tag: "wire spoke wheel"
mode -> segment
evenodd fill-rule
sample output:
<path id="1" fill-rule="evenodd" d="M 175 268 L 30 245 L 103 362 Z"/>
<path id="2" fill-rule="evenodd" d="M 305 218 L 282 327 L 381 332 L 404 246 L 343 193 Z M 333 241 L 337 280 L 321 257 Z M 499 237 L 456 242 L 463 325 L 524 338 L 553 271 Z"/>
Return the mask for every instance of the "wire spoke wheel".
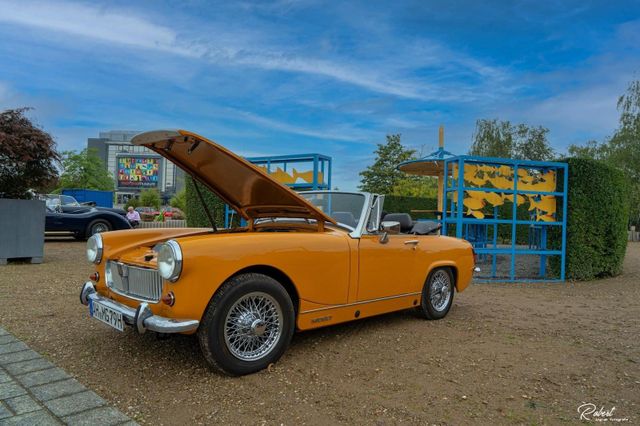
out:
<path id="1" fill-rule="evenodd" d="M 110 229 L 108 227 L 105 223 L 99 222 L 101 223 L 96 223 L 96 224 L 92 226 L 91 233 L 93 235 L 99 233 L 106 232 Z"/>
<path id="2" fill-rule="evenodd" d="M 251 292 L 236 300 L 229 310 L 224 325 L 224 338 L 229 351 L 237 358 L 243 361 L 253 361 L 261 359 L 270 353 L 278 343 L 283 331 L 283 314 L 279 303 L 269 294 L 262 292 Z"/>
<path id="3" fill-rule="evenodd" d="M 449 274 L 443 270 L 437 270 L 432 277 L 430 285 L 430 294 L 429 301 L 433 309 L 438 312 L 441 312 L 445 310 L 449 304 L 452 291 L 452 283 Z"/>

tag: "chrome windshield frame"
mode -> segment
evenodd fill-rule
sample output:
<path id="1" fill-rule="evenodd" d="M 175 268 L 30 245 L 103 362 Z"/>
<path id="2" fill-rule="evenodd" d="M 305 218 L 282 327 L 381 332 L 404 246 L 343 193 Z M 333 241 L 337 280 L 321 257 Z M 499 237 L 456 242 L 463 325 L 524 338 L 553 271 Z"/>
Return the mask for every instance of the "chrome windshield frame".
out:
<path id="1" fill-rule="evenodd" d="M 372 205 L 372 201 L 373 197 L 371 193 L 365 192 L 342 191 L 320 190 L 315 190 L 313 191 L 304 191 L 299 193 L 299 195 L 304 197 L 305 194 L 347 194 L 364 196 L 364 201 L 357 227 L 353 231 L 349 232 L 349 237 L 356 239 L 360 238 L 365 231 Z"/>

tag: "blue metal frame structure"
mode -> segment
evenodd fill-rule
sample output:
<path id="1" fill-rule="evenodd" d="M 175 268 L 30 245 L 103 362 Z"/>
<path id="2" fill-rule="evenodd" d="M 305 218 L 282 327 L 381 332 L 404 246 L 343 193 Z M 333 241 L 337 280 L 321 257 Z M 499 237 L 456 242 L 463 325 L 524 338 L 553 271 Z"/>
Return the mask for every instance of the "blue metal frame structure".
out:
<path id="1" fill-rule="evenodd" d="M 313 182 L 307 183 L 308 182 L 287 184 L 287 186 L 297 191 L 320 190 L 331 190 L 332 157 L 316 153 L 310 153 L 306 154 L 253 157 L 244 158 L 255 165 L 266 167 L 268 173 L 272 173 L 272 167 L 279 167 L 286 173 L 289 166 L 293 165 L 312 164 L 313 168 Z M 228 228 L 231 224 L 234 211 L 225 205 L 225 227 Z M 320 172 L 323 177 L 322 181 L 319 180 Z"/>
<path id="2" fill-rule="evenodd" d="M 515 160 L 499 158 L 471 156 L 456 156 L 444 159 L 444 179 L 442 224 L 443 234 L 448 235 L 448 225 L 455 225 L 455 237 L 460 238 L 468 237 L 478 256 L 492 256 L 491 278 L 476 279 L 476 281 L 497 282 L 541 281 L 546 282 L 565 281 L 567 199 L 568 179 L 568 163 L 521 160 Z M 465 191 L 477 191 L 513 194 L 513 207 L 511 219 L 498 219 L 498 207 L 493 208 L 494 214 L 493 218 L 486 218 L 465 217 L 463 199 Z M 522 194 L 537 195 L 552 195 L 562 199 L 562 218 L 558 221 L 517 220 L 517 196 Z M 466 186 L 464 176 L 465 164 L 477 164 L 495 166 L 510 166 L 513 171 L 513 189 L 506 189 Z M 556 180 L 563 176 L 563 191 L 544 192 L 518 189 L 518 168 L 556 171 Z M 516 258 L 520 255 L 540 255 L 540 279 L 528 278 L 524 279 L 516 277 Z M 540 228 L 538 234 L 539 244 L 530 244 L 528 248 L 516 248 L 517 225 L 527 225 Z M 500 254 L 507 254 L 511 256 L 509 279 L 496 278 L 496 256 Z M 548 249 L 546 242 L 548 226 L 561 226 L 562 241 L 560 250 Z M 561 256 L 560 278 L 546 278 L 546 256 Z M 500 225 L 511 225 L 511 247 L 498 247 L 497 239 L 498 227 Z M 485 239 L 475 240 L 469 230 L 474 225 L 481 225 L 485 227 L 485 237 L 488 226 L 493 226 L 493 237 L 490 243 Z M 458 169 L 458 179 L 454 178 L 451 172 L 454 163 Z M 449 200 L 448 193 L 457 193 L 457 200 Z"/>

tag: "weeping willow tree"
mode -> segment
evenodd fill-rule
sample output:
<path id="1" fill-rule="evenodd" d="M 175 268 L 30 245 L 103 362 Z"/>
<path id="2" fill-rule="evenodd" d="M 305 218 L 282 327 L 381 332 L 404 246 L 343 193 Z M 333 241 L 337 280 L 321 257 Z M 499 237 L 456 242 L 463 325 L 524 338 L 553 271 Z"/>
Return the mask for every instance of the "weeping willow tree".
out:
<path id="1" fill-rule="evenodd" d="M 547 139 L 548 129 L 541 126 L 529 126 L 525 124 L 513 124 L 509 121 L 480 119 L 476 123 L 472 145 L 469 151 L 470 155 L 489 157 L 508 158 L 543 161 L 551 160 L 554 156 L 554 152 Z"/>
<path id="2" fill-rule="evenodd" d="M 640 225 L 640 79 L 630 83 L 625 93 L 618 98 L 617 107 L 620 114 L 618 126 L 613 135 L 602 142 L 590 141 L 583 145 L 571 145 L 568 151 L 571 156 L 582 158 L 590 158 L 604 161 L 622 170 L 627 176 L 631 184 L 630 201 L 630 224 Z"/>

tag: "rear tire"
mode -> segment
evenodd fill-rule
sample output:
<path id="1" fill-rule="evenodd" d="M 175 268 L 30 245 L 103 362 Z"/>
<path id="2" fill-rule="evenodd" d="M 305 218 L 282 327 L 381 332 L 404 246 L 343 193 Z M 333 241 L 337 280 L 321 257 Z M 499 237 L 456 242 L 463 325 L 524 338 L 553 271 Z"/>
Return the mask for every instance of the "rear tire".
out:
<path id="1" fill-rule="evenodd" d="M 112 227 L 110 223 L 102 219 L 98 219 L 93 221 L 88 225 L 86 235 L 88 238 L 95 234 L 110 231 Z"/>
<path id="2" fill-rule="evenodd" d="M 295 313 L 293 304 L 288 294 L 281 284 L 272 278 L 262 274 L 248 273 L 233 277 L 220 287 L 211 300 L 203 317 L 198 332 L 198 337 L 203 354 L 209 365 L 229 375 L 235 376 L 249 374 L 262 370 L 278 360 L 287 349 L 295 329 Z"/>
<path id="3" fill-rule="evenodd" d="M 423 288 L 420 306 L 416 309 L 419 315 L 424 318 L 430 320 L 438 320 L 444 318 L 451 308 L 454 296 L 455 283 L 451 268 L 437 268 L 430 273 L 425 283 Z"/>

